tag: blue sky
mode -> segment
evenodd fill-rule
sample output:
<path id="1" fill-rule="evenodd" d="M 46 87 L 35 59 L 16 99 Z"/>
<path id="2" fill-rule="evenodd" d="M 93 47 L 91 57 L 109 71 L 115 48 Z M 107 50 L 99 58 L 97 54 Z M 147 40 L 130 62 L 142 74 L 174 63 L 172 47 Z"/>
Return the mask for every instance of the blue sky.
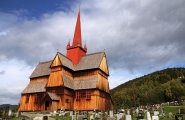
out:
<path id="1" fill-rule="evenodd" d="M 83 0 L 78 1 L 58 0 L 51 1 L 47 0 L 15 0 L 0 0 L 0 99 L 0 104 L 10 103 L 13 104 L 17 104 L 20 98 L 20 94 L 29 82 L 29 77 L 39 62 L 52 60 L 56 54 L 57 50 L 65 55 L 67 42 L 73 39 L 74 32 L 78 10 L 80 4 L 81 16 L 82 36 L 83 44 L 86 43 L 88 49 L 87 54 L 105 50 L 109 68 L 110 75 L 109 80 L 110 88 L 114 88 L 116 86 L 134 78 L 142 76 L 158 70 L 175 67 L 185 67 L 185 14 L 185 0 L 179 0 L 174 1 L 164 0 L 157 1 L 153 0 L 126 0 L 122 1 L 92 0 L 87 1 Z"/>

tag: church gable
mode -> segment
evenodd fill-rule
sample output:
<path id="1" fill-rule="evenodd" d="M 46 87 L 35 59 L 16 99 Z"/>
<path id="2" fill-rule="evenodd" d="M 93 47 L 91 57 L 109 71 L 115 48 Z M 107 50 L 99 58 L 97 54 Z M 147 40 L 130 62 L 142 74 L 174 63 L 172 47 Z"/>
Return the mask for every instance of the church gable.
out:
<path id="1" fill-rule="evenodd" d="M 104 56 L 100 64 L 99 68 L 103 71 L 108 75 L 109 75 L 108 67 L 106 57 Z"/>
<path id="2" fill-rule="evenodd" d="M 62 65 L 61 61 L 58 54 L 57 54 L 52 62 L 51 67 L 54 67 Z"/>

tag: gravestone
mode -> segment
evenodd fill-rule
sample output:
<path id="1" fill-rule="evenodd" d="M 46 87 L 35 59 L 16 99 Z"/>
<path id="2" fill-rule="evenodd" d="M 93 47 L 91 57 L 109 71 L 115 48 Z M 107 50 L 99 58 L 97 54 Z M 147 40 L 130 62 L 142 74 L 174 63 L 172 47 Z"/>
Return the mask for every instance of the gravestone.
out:
<path id="1" fill-rule="evenodd" d="M 157 116 L 152 116 L 152 120 L 159 120 L 159 117 Z"/>
<path id="2" fill-rule="evenodd" d="M 159 115 L 159 111 L 154 111 L 154 116 L 158 116 Z"/>
<path id="3" fill-rule="evenodd" d="M 73 114 L 73 111 L 70 111 L 70 116 L 74 115 Z"/>
<path id="4" fill-rule="evenodd" d="M 151 117 L 150 112 L 147 112 L 147 120 L 151 120 Z"/>
<path id="5" fill-rule="evenodd" d="M 43 120 L 48 120 L 48 116 L 43 116 Z"/>
<path id="6" fill-rule="evenodd" d="M 83 120 L 84 116 L 85 115 L 79 115 L 77 116 L 78 120 Z"/>
<path id="7" fill-rule="evenodd" d="M 72 115 L 72 120 L 76 120 L 76 115 Z"/>
<path id="8" fill-rule="evenodd" d="M 92 115 L 90 115 L 90 120 L 94 120 L 94 116 Z"/>
<path id="9" fill-rule="evenodd" d="M 109 113 L 110 117 L 113 117 L 113 110 L 110 110 Z"/>
<path id="10" fill-rule="evenodd" d="M 137 120 L 143 120 L 144 118 L 143 114 L 142 113 L 138 113 Z"/>
<path id="11" fill-rule="evenodd" d="M 41 117 L 37 117 L 33 118 L 33 120 L 43 120 L 43 118 Z"/>
<path id="12" fill-rule="evenodd" d="M 164 114 L 164 108 L 162 104 L 161 107 L 161 116 L 165 117 L 164 116 L 163 112 Z"/>
<path id="13" fill-rule="evenodd" d="M 173 116 L 172 112 L 169 112 L 169 118 L 173 118 Z"/>
<path id="14" fill-rule="evenodd" d="M 118 120 L 122 119 L 123 115 L 124 114 L 120 113 L 118 114 L 117 115 L 117 120 Z"/>
<path id="15" fill-rule="evenodd" d="M 127 115 L 130 115 L 130 111 L 131 110 L 127 109 Z"/>
<path id="16" fill-rule="evenodd" d="M 181 115 L 175 115 L 175 120 L 183 120 L 183 116 Z"/>
<path id="17" fill-rule="evenodd" d="M 179 110 L 179 114 L 185 114 L 185 112 L 184 108 L 180 108 Z"/>
<path id="18" fill-rule="evenodd" d="M 10 107 L 8 114 L 8 116 L 11 116 L 12 115 L 12 111 Z"/>
<path id="19" fill-rule="evenodd" d="M 131 115 L 125 115 L 125 120 L 132 120 L 132 119 Z"/>

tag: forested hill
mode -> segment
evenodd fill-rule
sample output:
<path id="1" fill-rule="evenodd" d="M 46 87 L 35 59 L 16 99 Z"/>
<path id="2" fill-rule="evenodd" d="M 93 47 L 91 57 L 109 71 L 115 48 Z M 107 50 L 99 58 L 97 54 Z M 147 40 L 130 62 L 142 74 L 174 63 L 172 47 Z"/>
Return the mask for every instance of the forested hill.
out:
<path id="1" fill-rule="evenodd" d="M 129 81 L 118 86 L 110 91 L 114 104 L 115 109 L 132 107 L 141 105 L 152 104 L 160 103 L 174 100 L 181 101 L 181 99 L 184 99 L 185 93 L 185 68 L 170 68 L 163 70 L 152 73 Z"/>

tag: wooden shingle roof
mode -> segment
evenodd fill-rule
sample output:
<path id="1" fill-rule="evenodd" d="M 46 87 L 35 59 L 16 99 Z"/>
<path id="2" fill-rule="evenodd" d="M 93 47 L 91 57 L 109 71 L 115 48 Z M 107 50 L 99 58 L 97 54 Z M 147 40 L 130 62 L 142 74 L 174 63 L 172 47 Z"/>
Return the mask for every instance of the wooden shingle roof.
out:
<path id="1" fill-rule="evenodd" d="M 45 90 L 46 82 L 47 81 L 44 81 L 42 82 L 29 83 L 25 89 L 23 90 L 21 94 L 30 93 L 43 92 L 47 91 Z"/>
<path id="2" fill-rule="evenodd" d="M 67 74 L 62 74 L 63 79 L 64 83 L 64 86 L 72 89 L 74 88 L 73 85 L 74 87 L 74 82 L 72 77 L 65 75 Z"/>
<path id="3" fill-rule="evenodd" d="M 43 62 L 39 63 L 31 75 L 30 78 L 38 77 L 42 76 L 49 75 L 51 71 L 50 66 L 52 62 L 53 61 L 46 61 L 48 62 Z"/>
<path id="4" fill-rule="evenodd" d="M 104 52 L 100 52 L 86 55 L 81 58 L 78 64 L 74 65 L 73 65 L 72 61 L 65 56 L 58 52 L 57 54 L 58 54 L 62 63 L 62 65 L 74 71 L 78 71 L 92 69 L 99 68 L 100 64 L 102 59 L 105 54 Z M 30 78 L 33 78 L 43 76 L 50 75 L 51 70 L 50 67 L 52 63 L 52 61 L 47 61 L 49 62 L 43 62 L 39 63 L 31 75 Z"/>
<path id="5" fill-rule="evenodd" d="M 92 75 L 94 76 L 89 76 L 85 78 L 86 77 L 82 78 L 78 79 L 79 80 L 74 80 L 74 90 L 83 89 L 92 89 L 97 87 L 98 77 L 98 75 Z"/>
<path id="6" fill-rule="evenodd" d="M 74 67 L 72 61 L 68 58 L 62 54 L 58 52 L 58 54 L 62 63 L 62 65 L 72 70 L 74 70 Z"/>
<path id="7" fill-rule="evenodd" d="M 51 99 L 52 100 L 59 100 L 59 99 L 55 93 L 47 92 L 47 93 Z"/>
<path id="8" fill-rule="evenodd" d="M 75 71 L 85 70 L 90 69 L 99 68 L 100 64 L 102 59 L 105 54 L 104 52 L 99 52 L 97 53 L 89 54 L 82 57 L 77 65 L 75 65 Z"/>

